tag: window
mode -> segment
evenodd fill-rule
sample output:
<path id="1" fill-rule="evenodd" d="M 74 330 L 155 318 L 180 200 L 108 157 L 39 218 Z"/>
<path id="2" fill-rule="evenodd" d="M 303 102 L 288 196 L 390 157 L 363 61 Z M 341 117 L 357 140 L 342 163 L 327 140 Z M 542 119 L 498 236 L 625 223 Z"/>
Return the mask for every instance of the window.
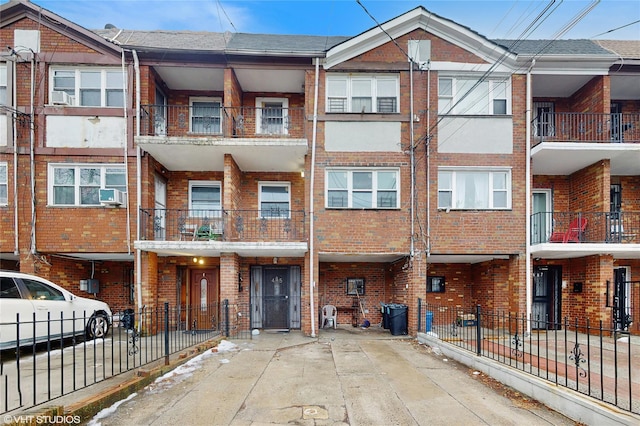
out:
<path id="1" fill-rule="evenodd" d="M 280 135 L 287 134 L 288 130 L 288 99 L 272 98 L 256 98 L 256 133 L 261 134 L 273 134 Z"/>
<path id="2" fill-rule="evenodd" d="M 190 130 L 192 133 L 203 134 L 216 134 L 221 133 L 222 117 L 221 113 L 222 109 L 221 100 L 214 98 L 190 98 L 191 114 Z"/>
<path id="3" fill-rule="evenodd" d="M 25 286 L 30 294 L 32 299 L 37 300 L 65 300 L 64 296 L 62 292 L 44 283 L 35 280 L 22 278 L 22 281 Z"/>
<path id="4" fill-rule="evenodd" d="M 111 188 L 126 192 L 127 188 L 125 170 L 124 166 L 101 164 L 57 165 L 53 164 L 49 166 L 49 204 L 60 206 L 87 206 L 100 205 L 99 198 L 99 189 Z"/>
<path id="5" fill-rule="evenodd" d="M 7 70 L 6 63 L 0 63 L 0 105 L 9 105 L 7 98 Z"/>
<path id="6" fill-rule="evenodd" d="M 533 137 L 542 137 L 555 136 L 555 106 L 553 102 L 534 102 L 533 107 L 533 111 L 534 115 L 533 120 L 534 121 L 533 128 Z"/>
<path id="7" fill-rule="evenodd" d="M 75 106 L 108 107 L 124 107 L 124 82 L 122 70 L 116 68 L 110 69 L 103 69 L 95 67 L 86 67 L 75 69 L 53 69 L 51 86 L 56 94 L 52 93 L 50 97 L 50 103 L 57 103 Z M 58 92 L 64 92 L 67 96 L 60 96 Z"/>
<path id="8" fill-rule="evenodd" d="M 221 186 L 220 182 L 212 181 L 191 181 L 189 184 L 189 202 L 190 216 L 195 217 L 205 217 L 209 218 L 214 217 L 221 217 L 222 212 L 221 195 Z"/>
<path id="9" fill-rule="evenodd" d="M 511 170 L 504 169 L 488 170 L 469 168 L 461 168 L 459 169 L 440 169 L 438 175 L 438 208 L 443 209 L 511 209 Z"/>
<path id="10" fill-rule="evenodd" d="M 347 295 L 365 295 L 365 282 L 364 278 L 347 278 L 347 287 L 346 289 Z"/>
<path id="11" fill-rule="evenodd" d="M 427 279 L 427 290 L 426 288 L 427 293 L 433 292 L 436 293 L 445 293 L 445 276 L 428 276 Z"/>
<path id="12" fill-rule="evenodd" d="M 438 81 L 438 114 L 475 115 L 505 115 L 510 113 L 510 83 L 508 79 L 486 79 L 482 81 L 478 78 L 466 78 L 440 77 Z"/>
<path id="13" fill-rule="evenodd" d="M 8 205 L 8 162 L 0 162 L 0 205 Z"/>
<path id="14" fill-rule="evenodd" d="M 259 183 L 259 192 L 260 218 L 290 218 L 290 183 L 267 182 Z"/>
<path id="15" fill-rule="evenodd" d="M 333 208 L 374 209 L 390 208 L 394 209 L 399 207 L 399 179 L 398 170 L 386 169 L 356 169 L 352 170 L 335 169 L 326 171 L 326 207 Z"/>
<path id="16" fill-rule="evenodd" d="M 346 112 L 361 113 L 399 113 L 398 105 L 399 99 L 399 79 L 397 75 L 340 75 L 331 75 L 327 77 L 327 112 L 342 113 Z"/>

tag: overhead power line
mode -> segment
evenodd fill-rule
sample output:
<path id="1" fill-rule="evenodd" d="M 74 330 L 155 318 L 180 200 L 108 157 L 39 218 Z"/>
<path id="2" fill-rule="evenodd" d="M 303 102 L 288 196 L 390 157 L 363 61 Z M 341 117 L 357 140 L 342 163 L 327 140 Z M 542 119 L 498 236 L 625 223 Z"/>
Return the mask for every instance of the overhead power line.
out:
<path id="1" fill-rule="evenodd" d="M 601 36 L 602 35 L 617 31 L 621 29 L 625 28 L 632 25 L 640 23 L 640 20 L 635 20 L 637 21 L 634 21 L 616 28 L 609 30 L 599 34 L 589 37 L 590 39 Z"/>

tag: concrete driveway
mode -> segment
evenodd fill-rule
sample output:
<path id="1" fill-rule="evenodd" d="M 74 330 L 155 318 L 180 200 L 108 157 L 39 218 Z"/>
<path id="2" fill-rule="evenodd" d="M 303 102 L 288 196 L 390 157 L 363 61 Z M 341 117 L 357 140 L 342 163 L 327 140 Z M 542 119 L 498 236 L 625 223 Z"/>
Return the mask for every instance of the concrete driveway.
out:
<path id="1" fill-rule="evenodd" d="M 391 336 L 388 331 L 375 327 L 364 329 L 346 326 L 335 330 L 321 330 L 318 338 L 305 337 L 300 332 L 278 333 L 263 333 L 248 341 L 234 341 L 230 351 L 205 353 L 192 369 L 155 382 L 119 405 L 105 410 L 92 419 L 93 424 L 112 425 L 164 425 L 179 424 L 202 425 L 248 425 L 271 424 L 334 425 L 575 425 L 573 421 L 535 402 L 509 399 L 484 384 L 483 377 L 417 343 L 415 339 L 401 336 Z"/>

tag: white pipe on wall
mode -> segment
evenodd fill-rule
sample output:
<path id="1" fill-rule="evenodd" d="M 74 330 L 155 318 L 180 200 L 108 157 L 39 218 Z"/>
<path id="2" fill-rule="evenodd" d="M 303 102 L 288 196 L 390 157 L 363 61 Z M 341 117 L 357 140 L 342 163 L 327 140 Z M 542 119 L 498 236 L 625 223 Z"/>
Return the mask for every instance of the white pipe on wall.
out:
<path id="1" fill-rule="evenodd" d="M 315 62 L 314 102 L 314 107 L 312 133 L 312 143 L 310 179 L 310 211 L 309 215 L 310 231 L 309 239 L 310 243 L 310 279 L 309 283 L 310 301 L 311 337 L 316 337 L 314 295 L 315 284 L 314 275 L 315 271 L 314 266 L 314 204 L 315 164 L 316 145 L 317 131 L 318 99 L 319 69 L 319 65 L 320 59 L 316 57 Z"/>
<path id="2" fill-rule="evenodd" d="M 136 213 L 136 239 L 141 240 L 140 232 L 141 234 L 140 213 L 142 192 L 141 185 L 141 153 L 140 148 L 136 143 Z M 140 136 L 140 74 L 139 61 L 136 50 L 133 48 L 132 53 L 134 61 L 134 65 L 136 92 L 136 132 L 136 136 Z M 136 249 L 136 275 L 137 305 L 140 310 L 142 307 L 142 292 L 141 275 L 142 271 L 141 264 L 141 253 L 140 249 Z"/>
<path id="3" fill-rule="evenodd" d="M 532 305 L 532 284 L 531 280 L 532 274 L 530 238 L 531 214 L 531 198 L 532 194 L 531 183 L 531 117 L 532 113 L 531 109 L 532 105 L 531 80 L 531 71 L 535 64 L 535 59 L 533 59 L 530 67 L 527 72 L 526 79 L 526 104 L 525 125 L 526 161 L 525 176 L 526 186 L 525 194 L 526 198 L 525 203 L 525 262 L 526 310 L 527 319 L 531 317 Z M 527 333 L 531 332 L 531 323 L 527 320 Z"/>

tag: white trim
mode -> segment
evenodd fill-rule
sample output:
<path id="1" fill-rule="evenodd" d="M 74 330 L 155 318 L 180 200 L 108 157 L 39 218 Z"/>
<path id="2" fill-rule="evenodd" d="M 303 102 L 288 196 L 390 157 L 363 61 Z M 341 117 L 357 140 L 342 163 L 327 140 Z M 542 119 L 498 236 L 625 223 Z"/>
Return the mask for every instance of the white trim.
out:
<path id="1" fill-rule="evenodd" d="M 9 192 L 9 177 L 8 179 L 9 172 L 9 167 L 8 162 L 4 161 L 0 161 L 0 166 L 4 166 L 5 172 L 4 181 L 3 183 L 0 179 L 0 186 L 4 185 L 6 188 L 6 194 L 7 198 L 4 202 L 0 201 L 0 205 L 3 206 L 7 206 L 8 204 Z"/>
<path id="2" fill-rule="evenodd" d="M 77 171 L 83 168 L 93 168 L 100 169 L 100 185 L 95 187 L 99 189 L 113 188 L 113 186 L 106 187 L 106 169 L 118 169 L 122 171 L 125 176 L 125 181 L 124 185 L 117 185 L 126 187 L 124 192 L 128 194 L 128 185 L 126 181 L 126 169 L 124 165 L 120 163 L 49 163 L 47 166 L 47 205 L 57 207 L 97 207 L 101 206 L 99 201 L 95 204 L 80 204 L 80 177 Z M 74 204 L 55 204 L 54 192 L 55 184 L 55 176 L 54 169 L 74 169 L 74 178 L 76 179 L 74 183 Z"/>
<path id="3" fill-rule="evenodd" d="M 52 97 L 54 91 L 61 91 L 62 88 L 54 86 L 54 77 L 57 72 L 74 72 L 74 94 L 68 97 L 73 101 L 67 106 L 72 106 L 90 108 L 122 108 L 126 105 L 125 94 L 126 79 L 121 68 L 114 67 L 94 66 L 52 66 L 49 70 L 49 87 L 48 96 L 49 104 L 53 104 Z M 84 72 L 100 72 L 100 105 L 81 105 L 81 98 L 81 73 Z M 107 90 L 115 90 L 122 90 L 123 104 L 124 105 L 107 105 Z M 115 73 L 123 78 L 122 84 L 121 88 L 107 86 L 107 72 Z M 96 89 L 98 88 L 86 87 L 88 89 Z"/>
<path id="4" fill-rule="evenodd" d="M 195 180 L 190 180 L 188 184 L 188 207 L 191 216 L 191 211 L 194 210 L 192 204 L 192 189 L 194 186 L 199 187 L 217 187 L 220 192 L 220 203 L 218 208 L 214 207 L 210 210 L 218 211 L 221 216 L 222 204 L 223 203 L 222 196 L 222 185 L 221 181 Z"/>
<path id="5" fill-rule="evenodd" d="M 222 98 L 218 97 L 209 97 L 197 96 L 189 97 L 189 115 L 188 119 L 189 123 L 189 132 L 196 134 L 218 134 L 222 132 L 223 126 L 223 117 L 222 108 L 223 110 Z M 220 111 L 219 122 L 219 128 L 217 132 L 201 133 L 203 132 L 194 132 L 193 127 L 193 102 L 203 102 L 218 103 Z"/>
<path id="6" fill-rule="evenodd" d="M 346 210 L 350 209 L 363 210 L 396 210 L 400 209 L 401 201 L 401 174 L 399 168 L 391 167 L 381 167 L 377 168 L 365 167 L 331 167 L 324 170 L 325 172 L 324 206 L 328 209 L 337 209 Z M 354 172 L 372 172 L 372 203 L 376 205 L 364 208 L 360 207 L 353 207 L 353 183 L 352 176 Z M 373 196 L 380 189 L 377 185 L 377 177 L 379 172 L 394 172 L 396 175 L 396 205 L 392 207 L 383 207 L 377 206 L 377 197 Z M 347 172 L 347 207 L 335 206 L 330 206 L 328 201 L 329 199 L 329 190 L 328 177 L 329 173 L 339 171 Z M 333 190 L 337 190 L 337 188 L 330 188 Z"/>
<path id="7" fill-rule="evenodd" d="M 512 209 L 512 193 L 513 189 L 512 182 L 512 167 L 503 167 L 491 166 L 487 167 L 475 166 L 466 167 L 462 166 L 439 166 L 437 171 L 438 175 L 437 190 L 437 210 L 467 210 L 490 211 L 504 211 Z M 440 206 L 439 202 L 440 186 L 440 181 L 439 177 L 441 172 L 450 172 L 455 175 L 458 172 L 468 172 L 486 172 L 490 175 L 487 188 L 491 195 L 497 191 L 492 186 L 493 174 L 502 172 L 507 173 L 506 190 L 507 199 L 506 202 L 506 207 L 497 207 L 493 206 L 493 197 L 491 196 L 488 201 L 492 205 L 486 208 L 468 207 L 458 207 L 454 206 L 456 190 L 456 179 L 453 175 L 450 189 L 452 198 L 451 201 L 452 206 Z"/>
<path id="8" fill-rule="evenodd" d="M 262 125 L 262 111 L 264 103 L 275 103 L 282 102 L 282 127 L 281 131 L 276 134 L 281 134 L 285 135 L 288 134 L 288 126 L 286 125 L 288 118 L 288 114 L 289 102 L 288 98 L 266 97 L 256 97 L 255 103 L 256 105 L 256 124 L 255 128 L 256 134 L 269 134 L 269 132 L 263 132 Z"/>
<path id="9" fill-rule="evenodd" d="M 272 217 L 268 216 L 262 216 L 262 188 L 266 186 L 269 187 L 283 187 L 287 188 L 288 201 L 288 205 L 287 214 L 286 218 L 291 218 L 291 182 L 275 181 L 258 181 L 258 215 L 260 218 L 264 218 L 268 219 Z M 277 218 L 282 218 L 281 216 Z"/>

